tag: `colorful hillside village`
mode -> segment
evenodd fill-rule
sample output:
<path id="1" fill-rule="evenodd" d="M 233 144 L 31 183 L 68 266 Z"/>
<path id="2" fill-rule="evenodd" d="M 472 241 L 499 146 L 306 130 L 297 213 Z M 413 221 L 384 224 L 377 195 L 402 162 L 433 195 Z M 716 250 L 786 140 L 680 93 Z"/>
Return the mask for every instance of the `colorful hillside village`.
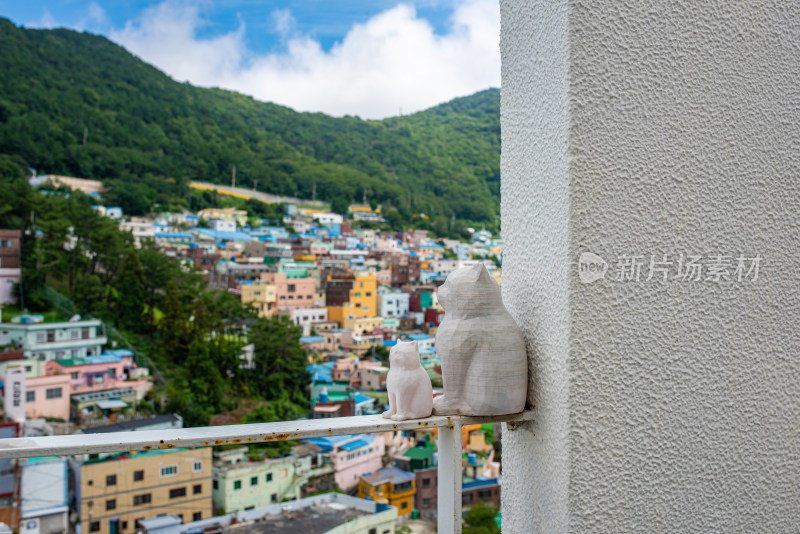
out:
<path id="1" fill-rule="evenodd" d="M 310 419 L 378 414 L 387 408 L 388 351 L 399 340 L 416 340 L 436 394 L 441 392 L 441 363 L 436 353 L 435 333 L 445 314 L 436 295 L 447 274 L 460 267 L 483 262 L 499 283 L 501 271 L 490 258 L 501 256 L 501 241 L 484 230 L 474 232 L 471 242 L 432 239 L 421 229 L 392 233 L 359 227 L 360 221 L 380 221 L 380 213 L 365 205 L 351 205 L 348 218 L 332 213 L 289 205 L 284 219 L 255 225 L 244 210 L 229 208 L 141 218 L 106 210 L 141 245 L 150 240 L 164 253 L 199 271 L 212 286 L 237 295 L 261 317 L 287 317 L 302 330 L 301 344 L 308 356 Z M 401 432 L 308 439 L 268 451 L 245 447 L 185 449 L 35 459 L 1 465 L 0 498 L 0 522 L 17 526 L 22 533 L 38 531 L 113 534 L 144 532 L 163 534 L 242 528 L 250 523 L 258 532 L 339 532 L 337 525 L 348 523 L 351 532 L 392 532 L 404 518 L 434 519 L 437 512 L 437 435 L 434 431 Z M 44 434 L 121 432 L 181 428 L 184 421 L 176 414 L 152 416 L 141 409 L 154 382 L 139 354 L 110 344 L 102 321 L 77 317 L 59 322 L 32 315 L 20 315 L 0 324 L 0 367 L 9 422 L 0 425 L 0 438 Z M 463 426 L 463 505 L 500 502 L 499 425 Z M 2 250 L 19 264 L 19 232 L 0 230 L 11 246 Z M 244 345 L 241 366 L 252 365 L 252 345 Z M 20 270 L 0 273 L 13 280 Z M 12 391 L 22 390 L 21 401 Z"/>

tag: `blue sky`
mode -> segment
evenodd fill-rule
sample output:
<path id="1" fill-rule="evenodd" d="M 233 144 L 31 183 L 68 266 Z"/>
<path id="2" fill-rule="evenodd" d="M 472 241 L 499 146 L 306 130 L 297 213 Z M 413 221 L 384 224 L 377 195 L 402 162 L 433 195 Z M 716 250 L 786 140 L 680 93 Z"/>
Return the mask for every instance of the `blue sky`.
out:
<path id="1" fill-rule="evenodd" d="M 261 100 L 276 102 L 303 111 L 320 111 L 338 116 L 347 115 L 376 118 L 412 112 L 499 84 L 499 11 L 496 0 L 287 0 L 267 1 L 245 0 L 118 0 L 74 0 L 50 1 L 0 0 L 0 15 L 22 26 L 41 28 L 66 27 L 104 35 L 178 80 L 201 86 L 217 86 L 249 94 Z"/>

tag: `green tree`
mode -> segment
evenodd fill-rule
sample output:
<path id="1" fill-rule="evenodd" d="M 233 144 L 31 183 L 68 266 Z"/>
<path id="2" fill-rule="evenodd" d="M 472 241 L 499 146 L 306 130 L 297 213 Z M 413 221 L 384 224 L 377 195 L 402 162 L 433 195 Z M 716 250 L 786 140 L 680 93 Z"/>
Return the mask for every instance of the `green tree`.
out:
<path id="1" fill-rule="evenodd" d="M 254 388 L 266 399 L 274 399 L 286 396 L 293 402 L 302 405 L 307 404 L 305 392 L 309 382 L 309 375 L 305 368 L 307 364 L 307 357 L 299 342 L 301 331 L 286 316 L 278 319 L 260 319 L 251 327 L 250 338 L 255 347 L 254 361 L 255 369 L 250 375 Z"/>
<path id="2" fill-rule="evenodd" d="M 188 349 L 188 334 L 187 319 L 182 305 L 178 288 L 174 280 L 170 280 L 167 286 L 164 301 L 163 316 L 159 324 L 160 338 L 160 350 L 171 363 L 183 363 Z"/>
<path id="3" fill-rule="evenodd" d="M 102 310 L 103 301 L 106 291 L 99 277 L 93 274 L 84 274 L 77 277 L 72 294 L 72 300 L 78 309 L 78 312 L 83 315 L 96 314 Z"/>
<path id="4" fill-rule="evenodd" d="M 138 332 L 142 331 L 142 316 L 144 311 L 145 293 L 143 286 L 143 272 L 142 267 L 134 250 L 128 249 L 120 275 L 115 284 L 117 293 L 114 307 L 117 325 L 128 330 Z"/>
<path id="5" fill-rule="evenodd" d="M 463 529 L 463 534 L 500 534 L 501 530 L 498 527 L 495 521 L 495 517 L 499 511 L 499 507 L 481 502 L 471 505 L 463 517 L 465 525 Z"/>
<path id="6" fill-rule="evenodd" d="M 207 408 L 212 413 L 219 413 L 221 409 L 221 404 L 224 394 L 224 382 L 218 368 L 212 360 L 207 342 L 201 337 L 195 337 L 190 346 L 185 368 L 190 375 L 189 383 L 194 400 Z"/>

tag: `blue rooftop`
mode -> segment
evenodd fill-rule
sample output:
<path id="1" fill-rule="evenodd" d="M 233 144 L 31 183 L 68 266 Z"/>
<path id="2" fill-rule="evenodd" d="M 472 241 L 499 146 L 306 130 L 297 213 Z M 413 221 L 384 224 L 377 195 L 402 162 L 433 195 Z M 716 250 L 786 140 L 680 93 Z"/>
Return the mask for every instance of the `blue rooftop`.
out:
<path id="1" fill-rule="evenodd" d="M 190 233 L 186 232 L 155 232 L 155 237 L 167 238 L 182 239 L 193 239 L 194 235 Z"/>
<path id="2" fill-rule="evenodd" d="M 414 341 L 421 341 L 433 339 L 430 335 L 426 334 L 412 334 L 408 335 L 408 338 Z"/>
<path id="3" fill-rule="evenodd" d="M 341 443 L 344 443 L 355 440 L 367 444 L 372 443 L 377 436 L 361 434 L 363 435 L 337 436 L 332 436 L 307 439 L 303 441 L 315 444 L 322 448 L 323 452 L 330 452 L 333 448 L 335 446 Z"/>
<path id="4" fill-rule="evenodd" d="M 351 451 L 369 445 L 366 441 L 359 439 L 345 444 L 340 447 L 340 450 Z"/>
<path id="5" fill-rule="evenodd" d="M 299 338 L 299 342 L 302 343 L 309 343 L 307 344 L 318 342 L 324 342 L 324 338 L 321 336 L 303 336 Z"/>
<path id="6" fill-rule="evenodd" d="M 471 489 L 479 487 L 497 485 L 499 480 L 496 477 L 491 479 L 477 480 L 471 482 L 463 483 L 462 486 L 462 490 Z"/>
<path id="7" fill-rule="evenodd" d="M 366 402 L 372 400 L 372 398 L 362 394 L 358 393 L 354 396 L 355 403 L 358 404 L 364 402 Z"/>
<path id="8" fill-rule="evenodd" d="M 252 237 L 248 234 L 244 232 L 234 231 L 220 231 L 202 228 L 195 231 L 211 237 L 216 240 L 229 241 L 252 241 Z"/>
<path id="9" fill-rule="evenodd" d="M 396 345 L 397 344 L 397 340 L 384 340 L 383 342 L 383 346 L 386 347 L 391 347 Z"/>

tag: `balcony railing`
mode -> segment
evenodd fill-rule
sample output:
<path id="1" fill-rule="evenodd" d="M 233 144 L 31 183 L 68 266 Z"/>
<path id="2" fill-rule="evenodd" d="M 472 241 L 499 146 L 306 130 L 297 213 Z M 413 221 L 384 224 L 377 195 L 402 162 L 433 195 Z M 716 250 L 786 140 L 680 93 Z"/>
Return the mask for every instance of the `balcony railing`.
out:
<path id="1" fill-rule="evenodd" d="M 267 423 L 95 434 L 84 434 L 7 439 L 0 439 L 0 459 L 72 455 L 227 445 L 302 439 L 329 436 L 374 433 L 438 428 L 438 533 L 461 533 L 462 425 L 489 423 L 505 423 L 508 430 L 514 430 L 520 423 L 532 420 L 532 411 L 509 415 L 469 417 L 459 416 L 433 416 L 428 418 L 403 421 L 392 421 L 377 415 Z"/>

